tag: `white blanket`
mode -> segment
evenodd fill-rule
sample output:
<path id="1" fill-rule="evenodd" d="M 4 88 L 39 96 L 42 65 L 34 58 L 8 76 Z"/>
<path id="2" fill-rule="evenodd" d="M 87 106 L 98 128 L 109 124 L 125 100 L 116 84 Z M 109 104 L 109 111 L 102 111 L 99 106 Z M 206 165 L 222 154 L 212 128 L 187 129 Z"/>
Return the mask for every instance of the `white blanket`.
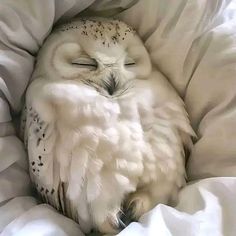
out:
<path id="1" fill-rule="evenodd" d="M 48 205 L 40 204 L 31 196 L 26 154 L 20 140 L 16 137 L 11 118 L 21 109 L 23 94 L 29 81 L 33 69 L 34 57 L 43 41 L 50 31 L 54 23 L 71 18 L 90 6 L 89 12 L 105 15 L 115 15 L 125 21 L 136 29 L 144 41 L 151 55 L 153 62 L 175 87 L 186 103 L 192 124 L 198 136 L 187 164 L 188 179 L 195 180 L 180 192 L 180 201 L 176 209 L 163 205 L 159 205 L 141 218 L 139 223 L 132 223 L 118 235 L 154 235 L 235 235 L 236 227 L 234 220 L 236 216 L 236 177 L 224 178 L 224 176 L 236 176 L 236 42 L 236 0 L 230 0 L 140 0 L 137 4 L 133 5 L 136 1 L 128 0 L 115 1 L 111 0 L 33 0 L 1 0 L 0 5 L 0 231 L 2 236 L 61 235 L 83 235 L 76 223 L 58 213 Z M 131 8 L 119 14 L 118 13 L 127 7 Z M 208 178 L 214 176 L 222 176 L 217 178 Z"/>

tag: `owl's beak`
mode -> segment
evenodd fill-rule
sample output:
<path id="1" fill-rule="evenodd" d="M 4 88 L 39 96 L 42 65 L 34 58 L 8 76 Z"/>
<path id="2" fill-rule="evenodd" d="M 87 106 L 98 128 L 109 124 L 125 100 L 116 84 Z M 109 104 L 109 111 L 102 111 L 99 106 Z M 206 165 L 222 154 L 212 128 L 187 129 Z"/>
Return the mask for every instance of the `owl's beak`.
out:
<path id="1" fill-rule="evenodd" d="M 118 219 L 118 229 L 121 230 L 125 229 L 127 227 L 125 223 L 119 218 Z"/>
<path id="2" fill-rule="evenodd" d="M 112 75 L 106 80 L 104 80 L 104 87 L 106 91 L 107 91 L 110 96 L 111 96 L 116 92 L 118 85 L 118 84 L 115 77 Z"/>

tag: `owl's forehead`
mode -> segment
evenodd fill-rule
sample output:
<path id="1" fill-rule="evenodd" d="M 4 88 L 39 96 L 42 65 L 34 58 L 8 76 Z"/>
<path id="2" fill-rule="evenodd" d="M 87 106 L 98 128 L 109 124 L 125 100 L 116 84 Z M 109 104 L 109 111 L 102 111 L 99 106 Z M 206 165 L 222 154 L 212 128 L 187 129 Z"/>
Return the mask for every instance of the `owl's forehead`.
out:
<path id="1" fill-rule="evenodd" d="M 73 32 L 77 34 L 80 39 L 91 41 L 95 41 L 93 42 L 99 41 L 105 46 L 110 47 L 117 44 L 121 44 L 132 37 L 136 36 L 136 32 L 129 26 L 125 24 L 125 23 L 118 20 L 106 19 L 81 19 L 79 20 L 73 21 L 67 24 L 63 25 L 60 29 L 61 32 Z"/>

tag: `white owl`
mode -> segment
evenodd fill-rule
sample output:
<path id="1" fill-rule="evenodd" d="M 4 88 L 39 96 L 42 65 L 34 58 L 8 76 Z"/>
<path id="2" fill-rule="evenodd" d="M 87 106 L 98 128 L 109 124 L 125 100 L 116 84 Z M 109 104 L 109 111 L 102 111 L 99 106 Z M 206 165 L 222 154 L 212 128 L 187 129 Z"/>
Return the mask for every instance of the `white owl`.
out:
<path id="1" fill-rule="evenodd" d="M 45 42 L 40 51 L 33 76 L 33 81 L 28 88 L 26 96 L 26 105 L 23 120 L 24 138 L 29 157 L 30 173 L 32 181 L 45 202 L 49 203 L 64 214 L 79 222 L 82 229 L 86 233 L 95 228 L 104 233 L 117 233 L 123 225 L 121 218 L 129 210 L 132 214 L 133 219 L 136 219 L 159 203 L 171 204 L 175 201 L 179 189 L 185 185 L 185 171 L 184 148 L 191 144 L 191 137 L 193 133 L 182 101 L 167 81 L 152 65 L 148 54 L 142 42 L 133 29 L 121 21 L 101 18 L 75 19 L 55 29 Z"/>

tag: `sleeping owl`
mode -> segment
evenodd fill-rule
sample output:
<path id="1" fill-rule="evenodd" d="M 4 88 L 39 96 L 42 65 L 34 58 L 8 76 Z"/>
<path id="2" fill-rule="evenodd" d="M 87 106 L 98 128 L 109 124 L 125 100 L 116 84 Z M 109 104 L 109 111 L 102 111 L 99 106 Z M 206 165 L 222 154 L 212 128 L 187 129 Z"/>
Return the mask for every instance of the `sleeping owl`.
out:
<path id="1" fill-rule="evenodd" d="M 87 233 L 94 229 L 98 230 L 103 233 L 117 233 L 125 225 L 122 221 L 122 215 L 130 212 L 134 221 L 159 203 L 170 204 L 175 203 L 179 189 L 185 185 L 185 171 L 184 148 L 191 146 L 191 138 L 193 134 L 183 102 L 165 78 L 152 65 L 149 55 L 142 42 L 133 29 L 121 21 L 101 18 L 89 18 L 85 19 L 76 19 L 66 24 L 57 27 L 47 39 L 39 52 L 34 73 L 26 94 L 26 105 L 23 113 L 22 126 L 25 145 L 28 152 L 30 176 L 37 191 L 45 202 L 52 205 L 59 211 L 78 222 L 82 230 Z"/>

